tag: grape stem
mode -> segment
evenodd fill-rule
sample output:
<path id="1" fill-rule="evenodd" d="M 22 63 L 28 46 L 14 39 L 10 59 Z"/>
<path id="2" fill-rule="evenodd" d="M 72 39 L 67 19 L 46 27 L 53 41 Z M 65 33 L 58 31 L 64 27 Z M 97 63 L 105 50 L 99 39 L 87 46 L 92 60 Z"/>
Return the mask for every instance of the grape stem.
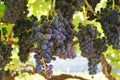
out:
<path id="1" fill-rule="evenodd" d="M 116 1 L 112 0 L 113 1 L 112 8 L 114 11 L 115 7 L 115 2 Z"/>
<path id="2" fill-rule="evenodd" d="M 25 66 L 20 66 L 24 69 L 22 70 L 20 71 L 22 72 L 28 72 L 34 74 L 37 72 L 35 67 L 34 66 L 30 64 L 26 64 Z M 26 69 L 29 67 L 33 67 L 32 68 L 31 70 Z"/>
<path id="3" fill-rule="evenodd" d="M 2 27 L 0 23 L 0 40 L 3 41 L 4 41 L 4 35 L 3 37 Z"/>
<path id="4" fill-rule="evenodd" d="M 56 0 L 52 0 L 51 3 L 51 8 L 49 12 L 49 15 L 53 16 L 52 15 L 54 16 L 55 14 L 55 9 L 54 11 L 55 7 Z"/>
<path id="5" fill-rule="evenodd" d="M 101 62 L 103 69 L 102 71 L 109 80 L 115 80 L 117 79 L 113 78 L 111 74 L 110 75 L 111 71 L 111 66 L 106 60 L 104 55 L 101 55 Z"/>
<path id="6" fill-rule="evenodd" d="M 1 29 L 0 31 L 0 41 L 1 39 Z"/>
<path id="7" fill-rule="evenodd" d="M 84 25 L 88 24 L 87 23 L 87 9 L 85 7 L 83 11 L 84 21 Z"/>
<path id="8" fill-rule="evenodd" d="M 72 45 L 75 45 L 79 43 L 79 42 L 80 41 L 76 40 L 74 41 L 73 41 Z"/>
<path id="9" fill-rule="evenodd" d="M 120 0 L 118 0 L 118 1 L 120 5 Z"/>
<path id="10" fill-rule="evenodd" d="M 102 16 L 96 13 L 95 12 L 91 5 L 89 4 L 87 0 L 84 0 L 86 5 L 87 5 L 88 9 L 98 18 L 96 19 L 101 19 L 102 17 Z"/>
<path id="11" fill-rule="evenodd" d="M 45 62 L 45 59 L 42 57 L 41 61 L 43 62 L 43 66 L 46 73 L 47 66 Z"/>
<path id="12" fill-rule="evenodd" d="M 8 36 L 8 41 L 12 39 L 12 34 L 13 30 L 12 28 Z"/>
<path id="13" fill-rule="evenodd" d="M 8 44 L 12 44 L 17 45 L 17 42 L 13 41 L 12 35 L 13 31 L 13 29 L 11 29 L 10 33 L 9 33 L 7 42 Z"/>

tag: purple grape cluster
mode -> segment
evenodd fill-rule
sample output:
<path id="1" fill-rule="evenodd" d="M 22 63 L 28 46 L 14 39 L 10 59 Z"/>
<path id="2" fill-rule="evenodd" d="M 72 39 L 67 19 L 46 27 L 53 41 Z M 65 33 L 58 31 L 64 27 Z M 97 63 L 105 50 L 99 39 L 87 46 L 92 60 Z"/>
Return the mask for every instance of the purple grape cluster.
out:
<path id="1" fill-rule="evenodd" d="M 51 73 L 52 71 L 45 72 L 46 70 L 44 67 L 45 64 L 47 68 L 47 64 L 51 62 L 51 60 L 53 60 L 56 58 L 53 56 L 58 56 L 60 58 L 65 59 L 67 58 L 72 59 L 76 57 L 76 48 L 73 44 L 72 46 L 74 35 L 75 37 L 75 33 L 74 30 L 72 30 L 74 27 L 74 25 L 66 20 L 66 19 L 61 16 L 55 16 L 51 23 L 50 20 L 45 16 L 41 16 L 41 21 L 37 21 L 35 22 L 33 27 L 32 28 L 32 42 L 34 45 L 34 52 L 38 54 L 35 54 L 39 56 L 40 57 L 35 57 L 37 65 L 38 71 L 39 72 Z M 38 62 L 37 64 L 38 59 L 40 63 L 39 68 L 38 66 Z M 46 74 L 47 76 L 49 75 L 47 74 Z"/>
<path id="2" fill-rule="evenodd" d="M 107 37 L 108 44 L 113 46 L 113 48 L 119 50 L 120 48 L 120 12 L 119 11 L 115 9 L 113 10 L 108 10 L 107 8 L 101 11 L 104 13 L 101 14 L 103 18 L 102 18 L 101 22 L 102 28 L 106 37 Z"/>
<path id="3" fill-rule="evenodd" d="M 11 55 L 12 49 L 12 45 L 11 44 L 7 44 L 3 43 L 0 39 L 0 68 L 4 68 L 11 60 L 11 58 L 10 58 L 12 54 Z"/>
<path id="4" fill-rule="evenodd" d="M 80 10 L 81 12 L 83 5 L 84 7 L 84 0 L 56 0 L 55 8 L 58 13 L 60 13 L 62 16 L 68 20 L 71 20 L 73 17 L 73 15 L 76 10 Z M 60 12 L 58 12 L 58 11 L 59 11 Z"/>
<path id="5" fill-rule="evenodd" d="M 107 46 L 106 39 L 104 37 L 100 38 L 98 38 L 100 34 L 97 29 L 97 27 L 91 24 L 88 24 L 85 26 L 80 23 L 79 26 L 78 38 L 80 45 L 80 49 L 82 53 L 81 54 L 82 56 L 87 58 L 88 60 L 88 64 L 89 68 L 88 71 L 89 69 L 89 74 L 96 74 L 97 66 L 98 63 L 100 63 L 100 56 L 103 55 L 101 54 L 107 50 Z"/>
<path id="6" fill-rule="evenodd" d="M 17 20 L 15 23 L 14 27 L 13 28 L 14 35 L 15 39 L 16 37 L 20 39 L 18 39 L 19 51 L 18 55 L 19 57 L 21 62 L 25 62 L 29 59 L 28 58 L 31 48 L 34 46 L 30 43 L 31 41 L 31 37 L 32 31 L 28 31 L 31 29 L 32 29 L 32 27 L 35 19 L 36 20 L 38 19 L 33 16 L 32 15 L 30 19 L 21 20 Z"/>
<path id="7" fill-rule="evenodd" d="M 46 55 L 48 54 L 44 55 L 44 57 L 41 57 L 37 52 L 34 56 L 36 60 L 36 64 L 37 72 L 41 74 L 42 73 L 44 73 L 45 74 L 47 78 L 51 78 L 53 73 L 52 68 L 53 70 L 53 66 L 50 64 L 51 65 L 46 64 L 46 62 L 45 58 L 48 60 L 50 60 L 47 58 L 51 56 L 47 55 L 49 56 Z"/>
<path id="8" fill-rule="evenodd" d="M 15 23 L 16 21 L 17 20 L 24 19 L 27 15 L 29 11 L 27 10 L 27 6 L 26 6 L 28 2 L 28 0 L 4 0 L 4 5 L 5 3 L 6 7 L 4 14 L 4 22 L 9 23 Z"/>

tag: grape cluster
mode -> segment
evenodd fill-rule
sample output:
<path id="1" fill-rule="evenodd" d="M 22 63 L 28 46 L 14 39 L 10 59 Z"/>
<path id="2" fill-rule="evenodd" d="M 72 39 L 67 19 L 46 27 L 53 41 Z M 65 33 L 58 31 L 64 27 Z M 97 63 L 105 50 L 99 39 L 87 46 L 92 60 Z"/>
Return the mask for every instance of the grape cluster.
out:
<path id="1" fill-rule="evenodd" d="M 75 11 L 78 10 L 80 10 L 81 11 L 84 4 L 84 0 L 56 0 L 55 8 L 58 13 L 62 15 L 62 16 L 68 20 L 71 20 Z"/>
<path id="2" fill-rule="evenodd" d="M 96 74 L 97 66 L 97 65 L 100 61 L 100 56 L 103 55 L 101 54 L 107 50 L 107 48 L 106 39 L 104 37 L 100 38 L 97 37 L 100 35 L 100 34 L 97 29 L 97 27 L 91 24 L 88 24 L 85 26 L 80 23 L 79 26 L 78 38 L 80 45 L 80 49 L 82 53 L 81 54 L 82 56 L 87 58 L 89 62 L 88 63 L 89 68 L 88 71 L 89 69 L 89 74 Z"/>
<path id="3" fill-rule="evenodd" d="M 102 17 L 103 17 L 101 21 L 102 28 L 106 37 L 107 37 L 108 44 L 113 46 L 114 49 L 120 49 L 120 12 L 118 12 L 118 10 L 113 9 L 115 10 L 110 10 L 110 11 L 107 9 L 102 10 L 103 14 L 102 12 Z"/>
<path id="4" fill-rule="evenodd" d="M 15 38 L 18 37 L 18 39 L 19 51 L 18 55 L 20 59 L 22 62 L 26 62 L 28 58 L 30 50 L 33 46 L 34 45 L 30 44 L 31 40 L 31 36 L 32 32 L 30 31 L 32 28 L 34 20 L 33 22 L 32 18 L 30 21 L 30 19 L 26 19 L 24 20 L 17 20 L 13 28 L 14 36 Z"/>
<path id="5" fill-rule="evenodd" d="M 27 10 L 27 6 L 26 6 L 28 2 L 28 0 L 4 0 L 4 2 L 6 6 L 6 8 L 4 14 L 4 22 L 9 23 L 14 23 L 17 21 L 15 20 L 24 19 L 26 17 L 29 11 Z"/>
<path id="6" fill-rule="evenodd" d="M 11 53 L 12 49 L 12 45 L 10 44 L 4 44 L 1 40 L 0 43 L 0 68 L 4 68 L 11 60 L 11 58 L 10 58 L 12 54 Z"/>
<path id="7" fill-rule="evenodd" d="M 58 56 L 63 59 L 69 58 L 72 59 L 76 57 L 76 53 L 75 50 L 76 50 L 75 46 L 72 45 L 75 31 L 71 29 L 74 28 L 74 25 L 66 20 L 66 19 L 61 16 L 55 16 L 51 23 L 50 20 L 48 20 L 46 16 L 41 16 L 41 21 L 37 21 L 35 22 L 33 27 L 32 30 L 32 43 L 34 43 L 34 52 L 36 53 L 35 57 L 37 65 L 37 69 L 39 73 L 41 72 L 46 73 L 47 77 L 49 76 L 50 78 L 50 74 L 47 73 L 50 73 L 52 73 L 51 68 L 49 69 L 47 64 L 51 62 L 51 60 L 54 60 L 55 59 L 54 56 Z M 37 58 L 36 56 L 37 54 Z"/>
<path id="8" fill-rule="evenodd" d="M 44 75 L 48 78 L 51 78 L 53 73 L 52 68 L 53 70 L 53 65 L 49 64 L 49 65 L 46 63 L 50 63 L 51 59 L 51 58 L 48 53 L 44 53 L 43 55 L 40 55 L 40 53 L 36 53 L 34 56 L 34 57 L 36 60 L 36 64 L 37 72 L 41 74 L 46 74 Z"/>

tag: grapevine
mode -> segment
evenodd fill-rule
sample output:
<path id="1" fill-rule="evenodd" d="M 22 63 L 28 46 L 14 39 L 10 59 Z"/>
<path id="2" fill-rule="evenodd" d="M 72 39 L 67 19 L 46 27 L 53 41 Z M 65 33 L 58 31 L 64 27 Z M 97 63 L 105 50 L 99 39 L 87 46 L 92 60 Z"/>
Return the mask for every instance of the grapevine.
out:
<path id="1" fill-rule="evenodd" d="M 11 80 L 23 73 L 36 74 L 37 73 L 40 75 L 44 76 L 46 79 L 51 80 L 54 78 L 54 65 L 50 64 L 54 61 L 58 59 L 55 57 L 57 57 L 64 60 L 69 59 L 75 59 L 77 56 L 77 48 L 76 44 L 78 44 L 80 53 L 82 57 L 87 58 L 88 62 L 88 73 L 93 76 L 97 74 L 98 64 L 102 63 L 101 64 L 103 71 L 102 71 L 106 77 L 110 80 L 116 80 L 111 73 L 112 68 L 111 64 L 114 57 L 118 56 L 117 58 L 120 58 L 119 57 L 119 53 L 115 55 L 112 51 L 116 52 L 120 50 L 120 0 L 107 0 L 105 4 L 101 4 L 103 0 L 39 0 L 4 0 L 0 0 L 0 80 L 7 80 L 7 76 L 13 77 L 11 79 Z M 100 11 L 96 11 L 96 7 L 98 4 L 105 7 L 100 8 Z M 14 68 L 10 66 L 16 65 L 16 63 L 18 68 L 18 65 L 20 69 Z M 109 56 L 109 48 L 112 49 L 111 51 L 113 54 Z M 109 57 L 111 58 L 110 63 L 109 65 L 106 59 L 108 58 L 109 61 Z M 80 77 L 79 79 L 80 79 L 87 80 Z M 15 61 L 20 61 L 17 63 L 13 61 Z M 45 6 L 49 3 L 48 7 Z M 31 58 L 32 59 L 31 64 L 30 62 Z M 44 8 L 47 8 L 47 11 L 45 11 L 46 9 Z M 120 62 L 119 61 L 118 59 L 116 61 Z M 18 53 L 16 53 L 17 51 L 18 49 Z M 99 24 L 101 25 L 96 25 Z"/>

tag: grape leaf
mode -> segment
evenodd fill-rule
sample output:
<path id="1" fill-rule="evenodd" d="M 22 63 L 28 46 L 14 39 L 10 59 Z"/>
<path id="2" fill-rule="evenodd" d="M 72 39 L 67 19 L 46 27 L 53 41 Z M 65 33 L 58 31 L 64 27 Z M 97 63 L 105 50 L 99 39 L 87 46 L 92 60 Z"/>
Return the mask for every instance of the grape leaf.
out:
<path id="1" fill-rule="evenodd" d="M 6 27 L 2 27 L 3 36 L 4 34 L 5 36 L 8 32 Z"/>
<path id="2" fill-rule="evenodd" d="M 4 4 L 0 4 L 0 11 L 4 11 L 5 9 L 5 5 Z"/>
<path id="3" fill-rule="evenodd" d="M 51 0 L 45 0 L 45 2 L 49 2 Z"/>
<path id="4" fill-rule="evenodd" d="M 0 4 L 0 18 L 2 18 L 4 14 L 5 6 L 4 4 Z"/>

